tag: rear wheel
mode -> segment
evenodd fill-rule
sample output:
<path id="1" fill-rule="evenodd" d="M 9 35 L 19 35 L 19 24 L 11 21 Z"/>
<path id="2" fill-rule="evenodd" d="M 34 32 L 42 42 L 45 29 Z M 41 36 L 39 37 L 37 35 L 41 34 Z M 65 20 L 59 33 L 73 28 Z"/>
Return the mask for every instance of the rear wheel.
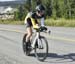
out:
<path id="1" fill-rule="evenodd" d="M 22 47 L 23 47 L 23 51 L 28 57 L 30 54 L 30 50 L 27 49 L 28 45 L 28 43 L 26 43 L 26 38 L 27 34 L 25 34 L 23 38 Z"/>
<path id="2" fill-rule="evenodd" d="M 27 34 L 26 33 L 23 37 L 23 40 L 22 45 L 24 53 L 26 52 L 26 38 Z"/>
<path id="3" fill-rule="evenodd" d="M 36 41 L 37 46 L 36 44 L 34 49 L 36 58 L 40 61 L 44 61 L 47 57 L 48 53 L 48 43 L 46 39 L 44 38 L 46 37 L 41 37 L 37 40 Z"/>

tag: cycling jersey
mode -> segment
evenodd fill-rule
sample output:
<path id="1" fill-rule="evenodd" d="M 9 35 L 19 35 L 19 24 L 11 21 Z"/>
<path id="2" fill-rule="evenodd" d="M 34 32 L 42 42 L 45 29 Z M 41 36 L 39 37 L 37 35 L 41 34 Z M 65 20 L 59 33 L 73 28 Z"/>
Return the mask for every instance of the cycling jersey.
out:
<path id="1" fill-rule="evenodd" d="M 26 17 L 25 19 L 25 23 L 27 27 L 31 27 L 32 26 L 34 28 L 38 28 L 37 23 L 38 25 L 38 23 L 37 19 L 41 19 L 41 25 L 44 26 L 44 15 L 40 16 L 42 17 L 37 16 L 35 12 L 29 12 Z"/>

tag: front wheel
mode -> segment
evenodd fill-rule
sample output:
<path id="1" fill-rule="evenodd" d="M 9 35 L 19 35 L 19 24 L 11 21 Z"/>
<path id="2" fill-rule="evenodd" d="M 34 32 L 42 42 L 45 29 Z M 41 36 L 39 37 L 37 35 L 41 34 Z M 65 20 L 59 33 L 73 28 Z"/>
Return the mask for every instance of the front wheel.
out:
<path id="1" fill-rule="evenodd" d="M 44 61 L 47 57 L 48 53 L 48 43 L 46 39 L 44 39 L 46 38 L 41 36 L 37 41 L 36 39 L 36 44 L 34 49 L 36 58 L 40 61 Z"/>

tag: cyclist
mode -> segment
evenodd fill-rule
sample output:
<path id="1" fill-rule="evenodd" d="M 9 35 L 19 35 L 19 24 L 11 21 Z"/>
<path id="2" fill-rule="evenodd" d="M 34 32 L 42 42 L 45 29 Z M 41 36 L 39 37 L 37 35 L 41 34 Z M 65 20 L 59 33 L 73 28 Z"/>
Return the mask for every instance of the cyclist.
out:
<path id="1" fill-rule="evenodd" d="M 38 19 L 42 20 L 41 21 L 41 26 L 44 26 L 44 20 L 45 8 L 41 3 L 40 6 L 39 4 L 36 8 L 36 11 L 34 12 L 29 12 L 26 17 L 24 22 L 26 25 L 27 36 L 26 37 L 26 43 L 29 47 L 30 45 L 30 38 L 32 35 L 32 28 L 36 29 L 37 28 L 38 30 L 39 26 Z M 27 47 L 27 49 L 28 49 L 28 48 Z"/>

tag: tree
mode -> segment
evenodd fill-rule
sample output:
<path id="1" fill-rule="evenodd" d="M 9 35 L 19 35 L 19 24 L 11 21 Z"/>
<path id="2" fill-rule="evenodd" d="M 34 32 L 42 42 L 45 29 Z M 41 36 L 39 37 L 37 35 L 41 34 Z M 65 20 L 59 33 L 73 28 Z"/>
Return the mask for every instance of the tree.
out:
<path id="1" fill-rule="evenodd" d="M 35 11 L 36 6 L 40 4 L 43 4 L 44 5 L 46 10 L 45 9 L 46 15 L 46 16 L 51 17 L 51 16 L 56 19 L 57 18 L 63 18 L 61 17 L 68 18 L 75 18 L 75 0 L 26 0 L 24 5 L 18 7 L 18 10 L 15 14 L 15 18 L 21 20 L 23 20 L 26 15 L 29 11 Z"/>
<path id="2" fill-rule="evenodd" d="M 32 11 L 36 11 L 35 10 L 37 3 L 36 2 L 38 1 L 35 0 L 33 0 L 31 1 Z"/>
<path id="3" fill-rule="evenodd" d="M 65 14 L 66 18 L 71 18 L 75 17 L 75 1 L 74 3 L 75 0 L 64 0 L 65 7 L 65 11 L 64 16 Z"/>
<path id="4" fill-rule="evenodd" d="M 70 0 L 70 4 L 71 10 L 71 18 L 75 18 L 75 0 Z"/>
<path id="5" fill-rule="evenodd" d="M 46 5 L 45 3 L 46 13 L 47 16 L 51 16 L 52 15 L 52 11 L 51 0 L 47 0 Z"/>
<path id="6" fill-rule="evenodd" d="M 20 21 L 24 20 L 25 15 L 25 11 L 24 6 L 18 6 L 18 10 L 14 13 L 14 19 L 16 20 L 20 20 Z"/>
<path id="7" fill-rule="evenodd" d="M 55 17 L 60 17 L 60 15 L 59 11 L 60 11 L 59 7 L 58 0 L 52 0 L 52 15 L 55 20 L 57 18 Z"/>
<path id="8" fill-rule="evenodd" d="M 26 11 L 30 11 L 32 8 L 31 0 L 26 0 L 25 5 L 24 3 L 24 7 Z"/>

